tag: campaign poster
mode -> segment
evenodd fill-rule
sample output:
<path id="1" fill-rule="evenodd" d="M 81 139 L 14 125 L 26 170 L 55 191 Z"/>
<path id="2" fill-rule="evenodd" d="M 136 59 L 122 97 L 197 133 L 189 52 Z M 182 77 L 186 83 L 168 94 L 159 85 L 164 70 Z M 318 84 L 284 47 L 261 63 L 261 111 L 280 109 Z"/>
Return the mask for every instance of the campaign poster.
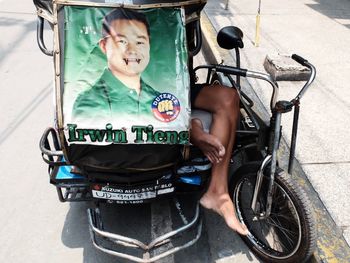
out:
<path id="1" fill-rule="evenodd" d="M 92 144 L 96 145 L 117 144 L 187 144 L 190 118 L 188 59 L 183 8 L 132 9 L 122 8 L 105 8 L 69 6 L 64 6 L 64 68 L 63 107 L 64 129 L 68 144 Z"/>

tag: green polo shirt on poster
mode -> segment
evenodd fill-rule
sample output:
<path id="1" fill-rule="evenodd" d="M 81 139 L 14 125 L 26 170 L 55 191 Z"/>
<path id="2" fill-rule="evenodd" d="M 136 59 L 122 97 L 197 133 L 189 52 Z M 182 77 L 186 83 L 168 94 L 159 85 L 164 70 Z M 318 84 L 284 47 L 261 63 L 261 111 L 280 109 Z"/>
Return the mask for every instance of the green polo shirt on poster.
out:
<path id="1" fill-rule="evenodd" d="M 113 75 L 109 69 L 105 69 L 99 80 L 89 89 L 79 94 L 74 104 L 72 114 L 73 120 L 87 119 L 96 118 L 111 119 L 123 117 L 152 116 L 152 102 L 160 93 L 148 85 L 141 79 L 141 90 L 139 95 L 135 90 L 129 88 Z"/>

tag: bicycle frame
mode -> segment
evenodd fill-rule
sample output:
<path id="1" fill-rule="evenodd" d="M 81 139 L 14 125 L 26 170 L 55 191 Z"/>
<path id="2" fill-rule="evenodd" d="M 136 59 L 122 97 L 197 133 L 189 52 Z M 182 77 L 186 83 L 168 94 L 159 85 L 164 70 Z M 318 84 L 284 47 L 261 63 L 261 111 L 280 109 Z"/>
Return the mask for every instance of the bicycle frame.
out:
<path id="1" fill-rule="evenodd" d="M 267 153 L 263 160 L 260 168 L 257 174 L 257 178 L 254 190 L 253 198 L 251 203 L 251 207 L 259 219 L 264 219 L 270 216 L 272 203 L 273 189 L 277 164 L 277 153 L 279 148 L 279 144 L 281 136 L 281 122 L 282 114 L 290 111 L 295 107 L 293 120 L 291 146 L 290 150 L 288 172 L 291 173 L 293 166 L 296 144 L 300 106 L 300 100 L 307 90 L 315 78 L 316 74 L 316 70 L 314 66 L 306 60 L 297 55 L 293 54 L 291 58 L 311 70 L 310 77 L 296 97 L 290 101 L 277 101 L 279 88 L 277 83 L 272 79 L 270 75 L 264 73 L 246 70 L 239 67 L 239 51 L 236 47 L 237 67 L 233 67 L 220 64 L 221 65 L 209 65 L 199 66 L 194 69 L 195 72 L 200 69 L 208 69 L 207 82 L 212 74 L 212 72 L 219 72 L 224 74 L 229 80 L 232 86 L 236 88 L 241 98 L 243 96 L 240 88 L 239 77 L 253 78 L 263 80 L 269 83 L 272 87 L 272 93 L 270 103 L 270 109 L 272 113 L 270 120 L 270 124 L 269 141 L 267 145 Z M 257 200 L 259 195 L 264 173 L 269 166 L 269 185 L 266 198 L 266 211 L 258 211 Z M 237 79 L 235 83 L 230 75 L 236 75 Z"/>

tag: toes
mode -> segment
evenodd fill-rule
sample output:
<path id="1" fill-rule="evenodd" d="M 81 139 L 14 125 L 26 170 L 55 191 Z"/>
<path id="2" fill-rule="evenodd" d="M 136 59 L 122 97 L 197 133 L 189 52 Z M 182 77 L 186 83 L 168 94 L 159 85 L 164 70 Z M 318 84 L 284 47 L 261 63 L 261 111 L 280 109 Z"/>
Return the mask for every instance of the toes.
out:
<path id="1" fill-rule="evenodd" d="M 222 152 L 218 151 L 217 149 L 213 149 L 213 152 L 212 152 L 215 156 L 217 163 L 221 162 L 223 158 L 224 154 L 223 156 Z"/>
<path id="2" fill-rule="evenodd" d="M 247 228 L 244 224 L 240 223 L 238 219 L 235 218 L 233 219 L 228 224 L 229 228 L 230 227 L 238 233 L 238 234 L 243 235 L 247 235 L 249 232 Z"/>
<path id="3" fill-rule="evenodd" d="M 239 234 L 244 235 L 248 235 L 249 232 L 246 226 L 245 225 L 241 225 L 240 230 L 241 231 L 238 231 Z"/>
<path id="4" fill-rule="evenodd" d="M 213 210 L 221 216 L 222 216 L 226 223 L 228 227 L 235 231 L 239 234 L 242 235 L 247 235 L 249 232 L 246 226 L 239 221 L 236 217 L 231 199 L 226 195 L 220 197 L 211 195 L 207 193 L 205 194 L 204 194 L 200 200 L 200 204 L 204 207 L 208 209 L 212 209 Z"/>
<path id="5" fill-rule="evenodd" d="M 246 226 L 240 223 L 239 224 L 239 228 L 238 226 L 237 232 L 242 235 L 246 235 L 248 234 L 248 230 Z"/>
<path id="6" fill-rule="evenodd" d="M 218 163 L 221 161 L 225 154 L 225 148 L 217 138 L 210 134 L 205 134 L 202 138 L 197 141 L 198 144 L 196 146 L 200 148 L 202 151 L 212 163 Z"/>
<path id="7" fill-rule="evenodd" d="M 211 153 L 209 152 L 205 154 L 207 158 L 208 158 L 211 163 L 215 163 L 215 159 Z"/>
<path id="8" fill-rule="evenodd" d="M 220 161 L 220 159 L 216 153 L 215 150 L 212 149 L 209 153 L 208 151 L 208 156 L 209 154 L 211 158 L 211 162 L 214 163 L 219 163 Z"/>
<path id="9" fill-rule="evenodd" d="M 221 145 L 221 148 L 220 146 L 218 154 L 221 158 L 222 157 L 225 155 L 225 147 Z"/>

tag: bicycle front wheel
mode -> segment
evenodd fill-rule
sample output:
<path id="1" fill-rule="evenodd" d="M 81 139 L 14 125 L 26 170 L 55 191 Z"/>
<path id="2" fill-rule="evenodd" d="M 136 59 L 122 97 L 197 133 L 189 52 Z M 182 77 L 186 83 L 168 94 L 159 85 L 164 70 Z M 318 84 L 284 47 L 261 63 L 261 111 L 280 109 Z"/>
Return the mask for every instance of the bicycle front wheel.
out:
<path id="1" fill-rule="evenodd" d="M 242 238 L 249 247 L 258 257 L 267 262 L 285 263 L 304 262 L 311 256 L 315 249 L 316 245 L 316 227 L 310 203 L 304 191 L 293 182 L 288 174 L 280 169 L 276 172 L 272 202 L 271 214 L 267 218 L 261 219 L 260 214 L 255 214 L 251 208 L 251 203 L 254 191 L 256 177 L 256 173 L 259 167 L 257 163 L 243 165 L 234 175 L 230 184 L 231 189 L 232 199 L 235 205 L 237 216 L 241 222 L 245 224 L 248 228 L 250 233 L 246 236 L 241 236 Z M 265 212 L 267 192 L 269 180 L 268 176 L 264 176 L 260 193 L 257 200 L 258 210 Z"/>

